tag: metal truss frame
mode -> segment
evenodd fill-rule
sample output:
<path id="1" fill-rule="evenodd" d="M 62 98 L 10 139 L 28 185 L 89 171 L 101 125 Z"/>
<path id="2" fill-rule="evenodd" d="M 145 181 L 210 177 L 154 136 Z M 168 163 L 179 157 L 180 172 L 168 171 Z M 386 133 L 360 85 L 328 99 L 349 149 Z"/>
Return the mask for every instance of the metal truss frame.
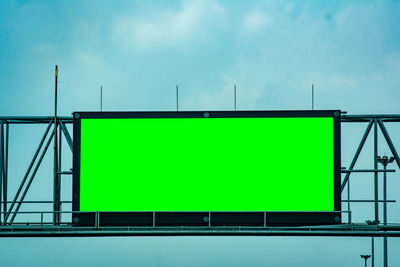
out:
<path id="1" fill-rule="evenodd" d="M 296 227 L 277 227 L 273 226 L 255 227 L 220 227 L 216 226 L 200 227 L 163 227 L 154 225 L 149 227 L 109 227 L 101 226 L 98 213 L 96 213 L 94 225 L 85 227 L 75 227 L 70 220 L 62 221 L 62 215 L 75 213 L 71 210 L 61 211 L 61 204 L 73 202 L 60 200 L 61 175 L 72 175 L 72 171 L 63 171 L 61 163 L 62 147 L 62 140 L 66 141 L 72 154 L 73 152 L 73 141 L 66 126 L 73 123 L 73 118 L 64 116 L 40 117 L 0 116 L 0 237 L 22 237 L 39 236 L 43 237 L 58 236 L 166 236 L 189 235 L 208 235 L 217 236 L 221 235 L 296 236 L 367 236 L 400 237 L 400 223 L 387 224 L 386 204 L 395 200 L 387 200 L 385 195 L 383 200 L 379 199 L 378 188 L 379 173 L 395 172 L 395 169 L 378 169 L 378 129 L 380 130 L 400 170 L 400 157 L 385 126 L 386 123 L 400 123 L 400 114 L 384 115 L 353 115 L 341 114 L 341 123 L 363 123 L 367 125 L 358 147 L 348 168 L 342 168 L 341 172 L 344 176 L 341 185 L 341 194 L 347 194 L 347 199 L 341 202 L 347 202 L 347 210 L 341 212 L 348 214 L 348 222 L 339 225 Z M 9 127 L 14 124 L 42 124 L 47 126 L 15 195 L 11 199 L 7 191 L 9 158 Z M 43 201 L 26 201 L 25 198 L 52 141 L 54 142 L 53 187 L 53 200 Z M 374 174 L 374 200 L 350 200 L 350 175 L 355 172 L 366 172 Z M 353 223 L 351 217 L 351 206 L 352 202 L 374 202 L 374 221 L 366 223 Z M 373 169 L 354 169 L 360 154 L 372 129 L 374 142 Z M 53 209 L 49 211 L 43 210 L 24 212 L 19 210 L 24 203 L 33 203 L 40 204 L 44 203 L 53 204 Z M 25 223 L 15 222 L 17 214 L 40 214 L 41 221 L 29 221 Z M 379 222 L 379 203 L 384 204 L 384 223 Z M 52 221 L 43 220 L 45 214 L 52 214 Z"/>

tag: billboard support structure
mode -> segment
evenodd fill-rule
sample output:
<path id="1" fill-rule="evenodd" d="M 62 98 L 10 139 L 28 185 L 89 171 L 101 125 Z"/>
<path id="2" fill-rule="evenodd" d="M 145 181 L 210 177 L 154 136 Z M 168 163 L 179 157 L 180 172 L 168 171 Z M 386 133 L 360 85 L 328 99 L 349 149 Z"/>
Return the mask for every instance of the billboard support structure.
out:
<path id="1" fill-rule="evenodd" d="M 378 125 L 385 139 L 386 143 L 391 151 L 396 162 L 400 169 L 400 159 L 396 149 L 393 144 L 384 124 L 383 125 L 383 120 L 389 122 L 398 122 L 398 115 L 381 115 L 382 117 L 378 115 L 352 115 L 342 115 L 342 122 L 369 122 L 358 147 L 357 150 L 349 167 L 349 170 L 353 170 L 354 167 L 361 152 L 371 130 L 372 126 L 374 127 L 374 143 L 373 147 L 374 151 L 373 158 L 375 172 L 374 170 L 374 223 L 378 225 L 379 223 L 379 194 L 378 187 L 379 183 L 378 170 Z M 341 188 L 342 193 L 347 183 L 348 189 L 347 195 L 349 200 L 350 189 L 349 179 L 351 172 L 348 172 L 345 177 L 342 183 Z M 350 210 L 350 202 L 348 202 L 348 210 Z"/>
<path id="2" fill-rule="evenodd" d="M 54 117 L 33 117 L 11 116 L 0 116 L 0 123 L 4 126 L 5 132 L 0 131 L 0 151 L 0 184 L 2 184 L 0 209 L 1 209 L 2 226 L 0 228 L 0 236 L 16 236 L 21 235 L 30 236 L 29 232 L 32 230 L 32 236 L 40 236 L 33 233 L 36 230 L 34 221 L 29 225 L 22 228 L 24 232 L 18 231 L 15 227 L 21 228 L 18 222 L 13 221 L 18 214 L 25 214 L 18 210 L 23 203 L 52 203 L 52 201 L 28 201 L 20 197 L 21 191 L 25 188 L 24 192 L 28 192 L 29 188 L 25 185 L 31 184 L 36 172 L 31 173 L 32 169 L 37 170 L 39 168 L 41 161 L 36 159 L 44 157 L 46 150 L 39 154 L 43 147 L 45 139 L 53 137 L 54 131 L 49 135 L 50 128 L 54 123 Z M 23 178 L 15 196 L 12 201 L 8 201 L 7 190 L 7 176 L 8 172 L 7 168 L 9 159 L 8 152 L 8 146 L 9 126 L 18 125 L 49 124 Z M 346 175 L 342 182 L 341 189 L 342 193 L 345 186 L 349 186 L 349 179 L 352 172 L 356 172 L 359 170 L 354 169 L 357 159 L 363 148 L 366 140 L 371 129 L 376 124 L 382 132 L 384 139 L 388 145 L 398 166 L 400 166 L 400 160 L 396 149 L 385 126 L 386 123 L 400 123 L 400 115 L 341 115 L 341 123 L 368 123 L 367 127 L 351 163 L 348 169 L 341 172 Z M 375 221 L 376 225 L 363 225 L 361 229 L 368 229 L 368 231 L 354 231 L 356 225 L 349 221 L 352 230 L 343 227 L 339 230 L 334 230 L 330 227 L 318 227 L 324 231 L 312 231 L 309 235 L 330 235 L 339 236 L 343 235 L 372 236 L 400 236 L 400 225 L 393 224 L 385 226 L 380 223 Z M 57 118 L 63 135 L 66 140 L 69 147 L 72 148 L 72 139 L 68 132 L 66 125 L 72 123 L 72 117 L 66 117 L 58 116 Z M 71 222 L 65 221 L 61 221 L 57 228 L 50 228 L 39 235 L 50 235 L 58 233 L 68 235 L 78 234 L 77 232 L 71 233 L 67 229 Z M 274 235 L 308 235 L 304 232 L 297 228 L 300 233 L 291 231 L 283 232 L 276 232 L 272 226 L 270 233 Z M 350 198 L 341 201 L 348 204 L 348 210 L 343 212 L 350 214 L 351 210 L 350 202 L 361 202 L 358 200 L 351 200 Z M 58 211 L 48 211 L 39 210 L 31 212 L 43 215 L 48 213 L 53 214 Z M 71 175 L 70 171 L 61 171 L 60 168 L 59 175 Z M 374 195 L 374 205 L 383 202 Z M 377 174 L 383 170 L 373 169 L 367 171 Z M 40 225 L 44 226 L 50 224 L 42 219 Z M 85 229 L 80 229 L 80 234 L 85 236 Z M 100 233 L 92 232 L 87 235 L 95 235 Z M 61 211 L 58 213 L 72 213 L 69 211 Z M 386 203 L 392 203 L 394 200 L 387 200 Z M 72 203 L 67 200 L 60 203 Z M 176 232 L 167 232 L 166 234 L 170 235 Z M 348 189 L 347 195 L 349 196 L 350 189 Z M 394 170 L 387 170 L 388 173 Z M 311 227 L 306 229 L 316 229 Z M 265 235 L 265 233 L 259 233 Z"/>

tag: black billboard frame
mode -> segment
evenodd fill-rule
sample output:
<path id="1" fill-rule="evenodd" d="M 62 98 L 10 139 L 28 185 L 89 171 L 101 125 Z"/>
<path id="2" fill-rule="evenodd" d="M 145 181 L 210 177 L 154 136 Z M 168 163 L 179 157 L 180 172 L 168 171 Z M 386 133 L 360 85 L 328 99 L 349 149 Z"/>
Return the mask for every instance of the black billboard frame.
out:
<path id="1" fill-rule="evenodd" d="M 342 219 L 341 205 L 341 110 L 297 110 L 269 111 L 263 110 L 261 111 L 145 111 L 125 112 L 121 111 L 115 112 L 73 112 L 73 168 L 72 225 L 77 226 L 152 226 L 202 226 L 206 227 L 221 226 L 294 226 L 325 225 L 340 224 Z M 84 212 L 80 211 L 80 152 L 81 130 L 81 119 L 132 118 L 136 119 L 145 118 L 273 118 L 275 117 L 287 118 L 306 117 L 333 117 L 334 182 L 334 211 L 322 212 L 270 212 L 266 211 L 254 212 L 216 212 L 212 211 L 198 212 L 117 212 L 106 212 L 102 211 Z"/>

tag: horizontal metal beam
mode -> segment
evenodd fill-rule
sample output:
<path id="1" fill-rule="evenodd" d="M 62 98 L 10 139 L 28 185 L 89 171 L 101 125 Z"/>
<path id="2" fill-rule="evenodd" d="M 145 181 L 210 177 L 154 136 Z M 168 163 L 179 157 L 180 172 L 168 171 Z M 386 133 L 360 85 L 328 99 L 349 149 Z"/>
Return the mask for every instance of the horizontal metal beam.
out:
<path id="1" fill-rule="evenodd" d="M 346 119 L 342 118 L 341 121 L 343 123 L 366 123 L 370 121 L 370 119 L 369 118 L 359 119 Z M 400 119 L 392 119 L 389 118 L 385 119 L 379 119 L 383 122 L 400 122 Z"/>
<path id="2" fill-rule="evenodd" d="M 60 171 L 62 172 L 57 172 L 57 174 L 68 175 L 72 175 L 73 174 L 72 171 Z"/>
<path id="3" fill-rule="evenodd" d="M 34 204 L 32 203 L 42 204 L 53 203 L 53 201 L 47 201 L 43 200 L 45 201 L 40 200 L 34 201 L 29 201 L 23 200 L 25 201 L 15 201 L 15 203 L 19 203 Z M 61 203 L 72 203 L 72 201 L 61 201 Z M 7 201 L 7 203 L 13 203 L 13 201 Z M 0 201 L 0 203 L 5 203 L 2 201 Z M 36 212 L 39 213 L 41 212 Z"/>
<path id="4" fill-rule="evenodd" d="M 353 115 L 349 115 L 345 114 L 341 116 L 342 121 L 358 120 L 362 120 L 379 119 L 399 119 L 400 121 L 400 114 L 371 114 Z M 0 120 L 29 121 L 41 121 L 45 120 L 49 121 L 54 119 L 54 116 L 0 116 Z M 72 122 L 73 119 L 72 116 L 57 116 L 57 120 L 70 121 Z"/>
<path id="5" fill-rule="evenodd" d="M 341 170 L 341 173 L 350 173 L 357 172 L 362 173 L 369 172 L 373 173 L 371 172 L 395 172 L 395 170 L 393 169 L 385 169 L 387 170 L 381 169 L 359 169 L 357 170 Z"/>
<path id="6" fill-rule="evenodd" d="M 39 124 L 48 123 L 54 121 L 54 116 L 50 117 L 51 116 L 0 116 L 0 120 L 1 120 L 9 124 Z M 58 116 L 56 120 L 61 121 L 65 124 L 70 124 L 73 122 L 73 118 L 70 116 Z"/>
<path id="7" fill-rule="evenodd" d="M 387 228 L 370 227 L 366 226 L 362 227 L 351 226 L 345 227 L 304 227 L 294 228 L 272 227 L 266 228 L 244 227 L 212 227 L 208 228 L 184 227 L 158 227 L 136 228 L 132 227 L 118 228 L 109 227 L 91 228 L 84 228 L 69 226 L 61 226 L 57 227 L 47 226 L 14 226 L 12 227 L 4 227 L 0 228 L 0 237 L 88 237 L 111 236 L 329 236 L 336 237 L 340 236 L 347 237 L 365 237 L 374 236 L 381 237 L 385 236 L 390 237 L 400 237 L 400 229 L 398 226 Z"/>
<path id="8" fill-rule="evenodd" d="M 400 114 L 368 114 L 350 115 L 345 114 L 340 117 L 343 119 L 358 119 L 360 118 L 365 119 L 369 119 L 386 118 L 396 118 L 400 119 Z"/>
<path id="9" fill-rule="evenodd" d="M 25 120 L 29 121 L 42 120 L 54 120 L 54 116 L 0 116 L 0 120 Z M 72 116 L 57 116 L 57 119 L 64 120 L 71 120 L 72 122 Z"/>
<path id="10" fill-rule="evenodd" d="M 20 203 L 18 202 L 29 204 L 37 203 L 38 204 L 42 204 L 53 203 L 53 201 L 52 200 L 46 201 L 40 201 L 42 200 L 34 201 L 29 201 L 23 200 L 25 201 L 16 201 L 16 203 Z M 374 202 L 374 200 L 350 200 L 350 202 Z M 395 200 L 378 200 L 378 202 L 385 202 L 394 203 L 397 201 Z M 61 201 L 61 203 L 72 203 L 72 201 Z M 343 202 L 348 202 L 348 200 L 340 200 Z M 7 201 L 7 203 L 11 203 L 14 201 Z M 53 213 L 50 211 L 46 211 L 46 213 Z M 0 200 L 0 204 L 5 202 L 1 201 Z M 40 211 L 35 212 L 38 213 L 40 213 Z M 69 211 L 65 211 L 66 213 Z M 44 210 L 43 212 L 45 212 Z M 71 213 L 70 211 L 69 213 Z"/>
<path id="11" fill-rule="evenodd" d="M 349 200 L 351 201 L 347 200 L 341 200 L 341 202 L 355 202 L 364 203 L 375 202 L 375 200 Z M 397 201 L 395 200 L 378 200 L 378 202 L 390 203 L 394 203 Z"/>

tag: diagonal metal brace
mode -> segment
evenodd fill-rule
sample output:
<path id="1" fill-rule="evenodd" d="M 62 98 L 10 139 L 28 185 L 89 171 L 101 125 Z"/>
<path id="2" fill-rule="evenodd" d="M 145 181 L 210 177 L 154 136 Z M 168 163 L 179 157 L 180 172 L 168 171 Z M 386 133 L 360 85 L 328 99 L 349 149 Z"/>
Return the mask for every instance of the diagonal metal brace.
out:
<path id="1" fill-rule="evenodd" d="M 34 169 L 30 178 L 21 197 L 13 214 L 10 220 L 10 223 L 14 223 L 13 222 L 21 206 L 33 180 L 37 172 L 44 157 L 53 138 L 56 130 L 52 130 L 54 131 L 51 133 L 49 138 L 36 165 L 35 169 Z M 8 223 L 7 222 L 5 219 L 4 224 Z M 10 211 L 7 215 L 9 216 L 10 215 Z"/>
<path id="2" fill-rule="evenodd" d="M 395 148 L 387 131 L 386 128 L 383 123 L 382 120 L 377 120 L 379 126 L 391 151 L 399 168 L 400 168 L 400 159 L 398 154 Z"/>
<path id="3" fill-rule="evenodd" d="M 62 121 L 59 121 L 59 123 L 63 132 L 67 142 L 69 146 L 71 151 L 73 151 L 73 141 L 70 135 L 68 130 L 65 125 Z"/>
<path id="4" fill-rule="evenodd" d="M 374 122 L 375 121 L 371 120 L 370 121 L 365 131 L 361 141 L 358 148 L 350 165 L 348 170 L 350 171 L 353 170 L 354 167 L 362 149 L 368 136 Z M 342 193 L 348 181 L 351 172 L 348 172 L 345 177 L 341 186 L 341 191 Z"/>
<path id="5" fill-rule="evenodd" d="M 4 225 L 12 211 L 17 200 L 23 188 L 31 170 L 42 147 L 43 144 L 47 136 L 49 131 L 52 124 L 52 122 L 51 121 L 48 125 L 36 151 L 26 172 L 21 183 L 13 200 L 13 201 L 10 206 L 7 213 L 5 215 L 4 222 L 3 220 L 3 225 Z"/>

